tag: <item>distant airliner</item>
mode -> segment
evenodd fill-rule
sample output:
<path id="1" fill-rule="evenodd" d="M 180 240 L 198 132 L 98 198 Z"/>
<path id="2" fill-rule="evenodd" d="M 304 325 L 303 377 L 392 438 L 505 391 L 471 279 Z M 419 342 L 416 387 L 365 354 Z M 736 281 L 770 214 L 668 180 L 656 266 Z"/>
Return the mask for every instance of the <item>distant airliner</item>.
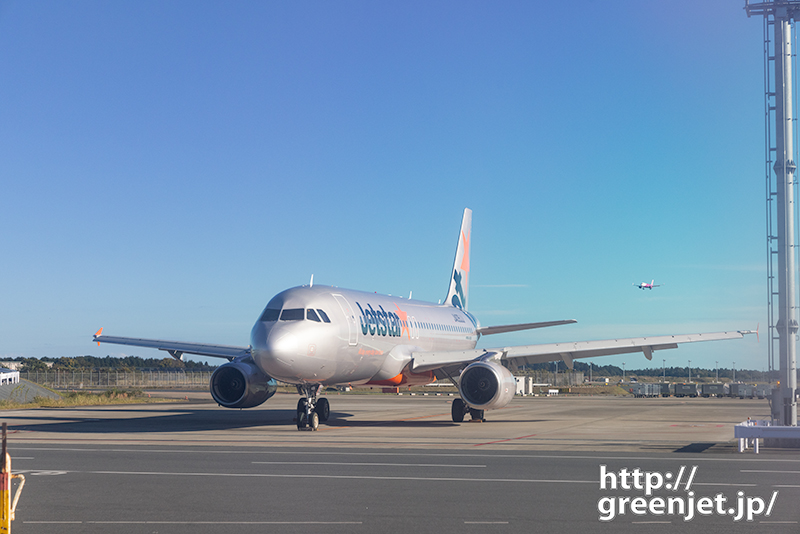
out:
<path id="1" fill-rule="evenodd" d="M 650 283 L 644 282 L 643 282 L 639 284 L 638 285 L 634 283 L 633 285 L 638 287 L 640 289 L 648 289 L 652 290 L 655 287 L 659 287 L 663 284 L 655 285 L 654 284 L 654 278 Z"/>
<path id="2" fill-rule="evenodd" d="M 93 341 L 161 349 L 180 360 L 184 353 L 229 359 L 212 374 L 210 385 L 211 395 L 219 405 L 229 408 L 246 408 L 258 406 L 275 394 L 278 381 L 295 385 L 300 396 L 297 406 L 297 429 L 315 429 L 331 415 L 328 399 L 319 395 L 323 387 L 339 385 L 366 386 L 406 386 L 427 384 L 437 379 L 450 379 L 461 395 L 452 401 L 452 421 L 461 423 L 468 412 L 472 419 L 483 420 L 485 410 L 502 408 L 512 400 L 516 390 L 511 370 L 520 365 L 562 360 L 572 369 L 574 359 L 638 352 L 652 360 L 652 351 L 677 347 L 678 343 L 742 338 L 746 331 L 693 334 L 475 349 L 480 336 L 574 323 L 567 320 L 483 327 L 467 309 L 470 266 L 471 210 L 466 209 L 463 215 L 455 258 L 445 302 L 438 304 L 373 293 L 310 284 L 285 290 L 271 299 L 252 328 L 249 347 L 242 347 L 107 336 L 98 331 Z"/>

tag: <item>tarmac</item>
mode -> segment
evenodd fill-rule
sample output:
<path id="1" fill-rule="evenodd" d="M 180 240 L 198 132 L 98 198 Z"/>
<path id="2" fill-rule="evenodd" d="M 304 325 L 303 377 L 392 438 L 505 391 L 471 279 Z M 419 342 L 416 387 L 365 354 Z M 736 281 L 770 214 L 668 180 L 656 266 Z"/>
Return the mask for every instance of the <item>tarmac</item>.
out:
<path id="1" fill-rule="evenodd" d="M 10 424 L 13 443 L 43 443 L 218 444 L 229 446 L 267 446 L 388 447 L 394 448 L 423 447 L 458 449 L 477 447 L 507 450 L 610 451 L 617 452 L 699 450 L 726 450 L 736 448 L 732 426 L 747 419 L 768 418 L 769 408 L 766 401 L 723 398 L 640 398 L 604 396 L 518 397 L 506 408 L 486 412 L 486 422 L 453 423 L 449 412 L 453 396 L 368 395 L 348 394 L 328 395 L 331 406 L 331 418 L 316 431 L 298 431 L 294 423 L 297 394 L 278 394 L 259 407 L 245 410 L 231 410 L 215 406 L 207 392 L 187 391 L 151 392 L 151 394 L 174 397 L 174 403 L 7 411 L 1 416 Z"/>
<path id="2" fill-rule="evenodd" d="M 669 528 L 669 532 L 800 532 L 800 454 L 795 450 L 761 448 L 761 454 L 739 453 L 732 426 L 748 418 L 763 418 L 770 412 L 766 401 L 722 398 L 518 397 L 505 409 L 486 412 L 487 421 L 456 424 L 450 420 L 451 396 L 330 394 L 331 419 L 317 431 L 298 431 L 293 420 L 298 395 L 278 394 L 258 409 L 228 410 L 211 403 L 208 393 L 172 391 L 175 403 L 6 411 L 0 417 L 10 425 L 9 445 L 13 470 L 28 476 L 14 524 L 14 532 L 288 532 L 502 532 L 641 532 Z M 661 476 L 662 484 L 651 496 L 633 486 L 623 490 L 622 474 L 636 471 Z M 713 513 L 701 504 L 692 517 L 659 508 L 657 499 L 681 498 L 688 510 L 697 499 L 717 499 Z M 619 510 L 609 519 L 608 502 L 624 507 L 640 497 L 652 508 Z M 605 470 L 618 477 L 620 487 L 602 486 Z M 674 480 L 676 488 L 668 490 L 665 480 Z"/>

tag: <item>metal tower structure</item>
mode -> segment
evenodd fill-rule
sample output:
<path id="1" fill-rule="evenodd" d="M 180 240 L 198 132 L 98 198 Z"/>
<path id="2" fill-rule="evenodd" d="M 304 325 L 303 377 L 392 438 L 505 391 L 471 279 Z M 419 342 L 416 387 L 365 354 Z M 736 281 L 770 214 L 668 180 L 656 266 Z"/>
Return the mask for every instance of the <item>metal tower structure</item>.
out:
<path id="1" fill-rule="evenodd" d="M 796 352 L 798 328 L 797 315 L 797 283 L 795 226 L 796 218 L 794 143 L 795 120 L 794 113 L 793 39 L 795 18 L 800 14 L 800 0 L 777 0 L 755 3 L 744 0 L 747 16 L 762 15 L 764 22 L 766 137 L 767 232 L 768 254 L 769 369 L 774 372 L 774 342 L 777 336 L 779 355 L 779 375 L 780 387 L 773 399 L 780 425 L 797 427 L 797 385 Z M 775 287 L 777 277 L 777 292 Z"/>

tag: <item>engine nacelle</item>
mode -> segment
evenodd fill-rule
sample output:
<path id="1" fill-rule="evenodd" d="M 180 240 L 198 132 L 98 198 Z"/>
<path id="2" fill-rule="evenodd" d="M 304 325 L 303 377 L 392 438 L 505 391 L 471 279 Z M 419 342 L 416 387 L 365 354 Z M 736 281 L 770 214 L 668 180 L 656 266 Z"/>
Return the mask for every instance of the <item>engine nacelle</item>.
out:
<path id="1" fill-rule="evenodd" d="M 461 374 L 459 382 L 459 391 L 462 399 L 470 408 L 484 410 L 501 408 L 509 404 L 516 392 L 516 382 L 510 371 L 504 367 L 494 362 L 473 362 Z"/>
<path id="2" fill-rule="evenodd" d="M 251 361 L 246 360 L 231 362 L 223 365 L 216 369 L 210 378 L 210 389 L 212 396 L 217 403 L 227 408 L 248 408 L 258 406 L 274 395 L 277 389 L 277 384 L 276 380 L 265 374 Z"/>

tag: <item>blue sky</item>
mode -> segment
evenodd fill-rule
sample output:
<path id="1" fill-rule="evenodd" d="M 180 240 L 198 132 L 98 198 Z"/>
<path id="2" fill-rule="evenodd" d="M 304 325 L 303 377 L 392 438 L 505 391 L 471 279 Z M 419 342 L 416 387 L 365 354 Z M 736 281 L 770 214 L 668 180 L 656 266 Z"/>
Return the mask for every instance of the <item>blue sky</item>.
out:
<path id="1" fill-rule="evenodd" d="M 766 324 L 762 22 L 745 16 L 742 1 L 489 2 L 463 0 L 432 2 L 148 2 L 0 2 L 0 357 L 132 354 L 153 358 L 164 353 L 91 344 L 91 335 L 102 326 L 107 334 L 247 345 L 252 324 L 271 295 L 314 278 L 317 283 L 437 300 L 445 296 L 462 209 L 473 209 L 470 308 L 485 325 L 574 318 L 579 324 L 483 339 L 482 346 L 743 329 Z M 651 365 L 641 356 L 609 357 L 596 362 L 637 367 L 683 365 L 765 369 L 767 344 L 746 340 L 688 346 L 658 354 Z M 664 287 L 642 292 L 631 284 L 654 279 Z"/>

